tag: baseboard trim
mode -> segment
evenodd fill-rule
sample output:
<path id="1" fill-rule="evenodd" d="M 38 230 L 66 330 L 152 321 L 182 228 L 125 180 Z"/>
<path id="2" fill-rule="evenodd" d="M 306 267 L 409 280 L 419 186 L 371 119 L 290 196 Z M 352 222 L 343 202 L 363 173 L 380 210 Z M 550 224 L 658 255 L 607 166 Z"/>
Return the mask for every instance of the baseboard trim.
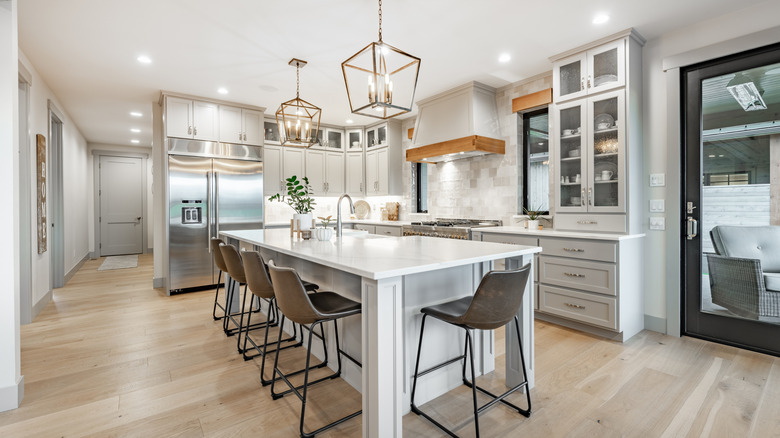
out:
<path id="1" fill-rule="evenodd" d="M 644 314 L 644 325 L 645 329 L 661 333 L 666 335 L 667 320 L 664 318 L 657 317 L 650 315 Z"/>
<path id="2" fill-rule="evenodd" d="M 15 409 L 19 407 L 24 396 L 24 376 L 21 376 L 17 381 L 15 385 L 0 388 L 0 412 L 3 412 Z"/>
<path id="3" fill-rule="evenodd" d="M 50 290 L 33 306 L 32 313 L 32 320 L 34 321 L 37 316 L 48 304 L 52 299 L 52 290 Z"/>
<path id="4" fill-rule="evenodd" d="M 153 288 L 164 288 L 165 286 L 165 279 L 163 278 L 153 278 Z"/>
<path id="5" fill-rule="evenodd" d="M 558 317 L 555 315 L 534 311 L 535 318 L 544 321 L 552 323 L 600 337 L 620 342 L 625 342 L 624 336 L 624 332 L 616 332 L 582 323 L 564 318 Z"/>
<path id="6" fill-rule="evenodd" d="M 85 255 L 65 276 L 64 279 L 64 284 L 66 285 L 86 262 L 89 258 L 89 255 Z"/>

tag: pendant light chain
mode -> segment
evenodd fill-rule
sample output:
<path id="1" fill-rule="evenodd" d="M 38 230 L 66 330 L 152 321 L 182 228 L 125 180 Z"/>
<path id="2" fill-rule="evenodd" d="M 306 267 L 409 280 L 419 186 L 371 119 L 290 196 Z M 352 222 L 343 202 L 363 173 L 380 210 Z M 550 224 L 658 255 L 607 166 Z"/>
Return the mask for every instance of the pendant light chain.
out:
<path id="1" fill-rule="evenodd" d="M 379 19 L 379 42 L 382 42 L 382 0 L 379 0 L 379 13 L 378 11 Z"/>
<path id="2" fill-rule="evenodd" d="M 296 86 L 296 98 L 299 98 L 299 94 L 300 78 L 300 64 L 296 65 L 296 75 L 297 79 Z"/>

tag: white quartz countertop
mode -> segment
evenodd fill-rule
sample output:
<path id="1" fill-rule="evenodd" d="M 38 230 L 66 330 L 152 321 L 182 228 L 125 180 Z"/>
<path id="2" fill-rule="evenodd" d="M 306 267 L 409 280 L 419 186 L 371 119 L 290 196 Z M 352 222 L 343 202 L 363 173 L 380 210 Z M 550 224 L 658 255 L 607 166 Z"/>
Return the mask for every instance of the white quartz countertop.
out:
<path id="1" fill-rule="evenodd" d="M 533 237 L 551 237 L 605 240 L 617 241 L 644 237 L 646 234 L 619 234 L 597 233 L 591 233 L 571 231 L 562 231 L 551 229 L 547 229 L 531 231 L 524 227 L 514 226 L 502 226 L 500 227 L 490 227 L 480 228 L 473 230 L 484 233 L 511 234 L 523 235 Z"/>
<path id="2" fill-rule="evenodd" d="M 251 244 L 357 275 L 375 280 L 418 273 L 541 252 L 540 247 L 417 236 L 398 237 L 366 234 L 351 234 L 333 238 L 329 241 L 305 240 L 290 237 L 289 230 L 284 229 L 268 230 L 221 231 L 222 235 Z"/>
<path id="3" fill-rule="evenodd" d="M 372 220 L 346 219 L 342 219 L 343 224 L 361 224 L 372 225 L 393 226 L 400 227 L 403 225 L 410 225 L 412 221 L 392 221 Z M 289 222 L 269 222 L 265 223 L 266 228 L 281 227 L 289 227 L 290 223 Z M 331 221 L 331 227 L 335 224 L 336 220 L 334 217 Z M 320 226 L 320 221 L 317 219 L 317 226 Z"/>

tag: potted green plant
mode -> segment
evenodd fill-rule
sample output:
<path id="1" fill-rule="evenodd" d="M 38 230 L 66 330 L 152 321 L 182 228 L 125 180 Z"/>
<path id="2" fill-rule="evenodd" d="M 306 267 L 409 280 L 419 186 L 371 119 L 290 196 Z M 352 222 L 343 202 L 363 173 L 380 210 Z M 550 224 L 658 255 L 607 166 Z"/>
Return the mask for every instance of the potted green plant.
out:
<path id="1" fill-rule="evenodd" d="M 318 217 L 321 222 L 321 227 L 314 230 L 315 237 L 321 241 L 330 240 L 333 234 L 333 229 L 328 227 L 328 226 L 331 221 L 332 215 L 327 217 Z"/>
<path id="2" fill-rule="evenodd" d="M 287 203 L 295 212 L 293 219 L 300 222 L 300 230 L 311 230 L 313 219 L 312 211 L 316 203 L 311 196 L 312 190 L 307 177 L 303 177 L 300 181 L 295 174 L 285 180 L 287 193 L 286 195 L 278 193 L 270 197 L 269 200 L 283 202 Z"/>
<path id="3" fill-rule="evenodd" d="M 530 209 L 522 208 L 527 218 L 526 224 L 529 231 L 534 231 L 539 229 L 540 225 L 540 219 L 544 219 L 541 216 L 543 212 L 540 210 L 541 206 L 538 208 L 528 210 Z"/>

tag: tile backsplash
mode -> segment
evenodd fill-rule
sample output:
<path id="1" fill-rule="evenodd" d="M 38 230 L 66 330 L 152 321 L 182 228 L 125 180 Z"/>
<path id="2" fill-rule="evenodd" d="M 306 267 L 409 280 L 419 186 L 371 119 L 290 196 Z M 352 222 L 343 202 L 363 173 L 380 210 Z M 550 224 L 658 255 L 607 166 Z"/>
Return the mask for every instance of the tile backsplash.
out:
<path id="1" fill-rule="evenodd" d="M 270 202 L 266 196 L 265 201 L 265 217 L 266 223 L 289 223 L 294 212 L 290 206 L 282 202 Z M 352 197 L 353 202 L 363 199 L 368 202 L 371 208 L 370 216 L 366 219 L 379 220 L 381 215 L 380 208 L 384 207 L 387 202 L 397 202 L 401 203 L 399 215 L 401 220 L 409 220 L 403 219 L 404 209 L 403 199 L 399 196 L 373 196 L 364 198 L 358 197 Z M 314 212 L 314 218 L 332 216 L 335 221 L 337 214 L 336 208 L 338 197 L 314 197 L 316 203 Z M 348 203 L 346 200 L 342 202 L 342 219 L 350 218 L 351 214 L 349 212 Z"/>

